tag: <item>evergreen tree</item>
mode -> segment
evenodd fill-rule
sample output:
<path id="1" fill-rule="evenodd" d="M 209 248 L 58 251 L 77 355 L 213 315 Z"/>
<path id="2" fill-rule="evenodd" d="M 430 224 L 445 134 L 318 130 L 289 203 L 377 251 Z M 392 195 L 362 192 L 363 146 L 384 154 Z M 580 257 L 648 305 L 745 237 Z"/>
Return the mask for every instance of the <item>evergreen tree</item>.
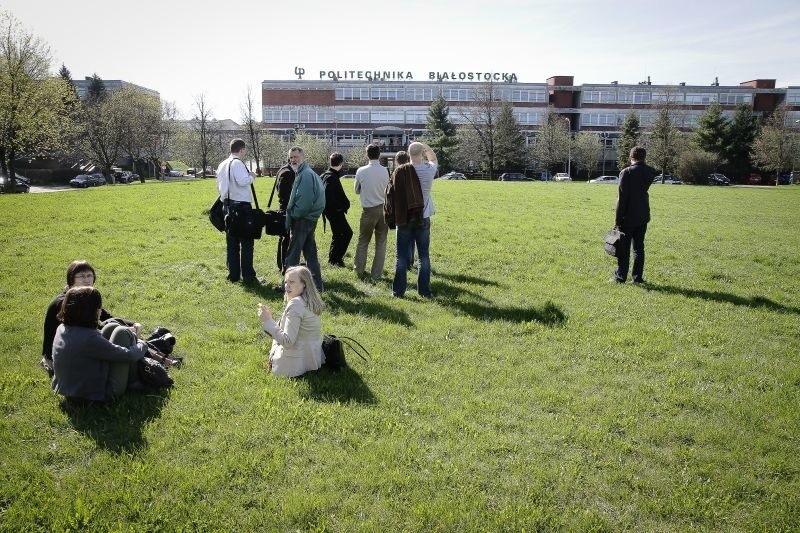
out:
<path id="1" fill-rule="evenodd" d="M 728 151 L 728 144 L 730 136 L 729 131 L 729 123 L 722 113 L 722 106 L 718 103 L 714 101 L 706 110 L 703 114 L 699 117 L 697 127 L 694 132 L 694 138 L 695 142 L 700 149 L 705 151 L 714 155 L 720 160 L 725 159 Z"/>
<path id="2" fill-rule="evenodd" d="M 749 172 L 751 168 L 750 154 L 752 150 L 753 143 L 759 132 L 759 123 L 750 106 L 746 104 L 739 104 L 736 108 L 735 114 L 729 126 L 728 139 L 725 156 L 728 161 L 730 169 L 734 175 L 743 175 Z"/>
<path id="3" fill-rule="evenodd" d="M 684 140 L 680 131 L 674 127 L 671 114 L 671 108 L 668 106 L 663 106 L 658 110 L 658 114 L 656 119 L 652 126 L 648 140 L 648 159 L 654 167 L 660 170 L 662 175 L 666 175 L 675 170 L 677 163 L 678 156 L 684 147 Z"/>
<path id="4" fill-rule="evenodd" d="M 446 99 L 440 94 L 432 102 L 428 112 L 426 131 L 424 135 L 426 141 L 436 154 L 439 162 L 440 173 L 444 173 L 449 171 L 453 162 L 454 153 L 456 149 L 457 141 L 455 125 L 449 120 L 449 106 Z"/>
<path id="5" fill-rule="evenodd" d="M 525 167 L 526 152 L 525 139 L 519 124 L 513 113 L 513 106 L 508 102 L 504 102 L 497 117 L 496 126 L 494 133 L 495 137 L 495 155 L 497 168 L 500 170 L 516 170 Z"/>
<path id="6" fill-rule="evenodd" d="M 90 81 L 87 92 L 87 101 L 90 103 L 98 103 L 106 97 L 106 88 L 102 79 L 95 73 L 90 79 Z"/>
<path id="7" fill-rule="evenodd" d="M 638 116 L 635 111 L 631 110 L 626 116 L 623 122 L 620 136 L 617 143 L 618 165 L 620 169 L 627 167 L 631 163 L 629 158 L 631 149 L 635 147 L 639 143 L 640 137 L 640 122 Z"/>

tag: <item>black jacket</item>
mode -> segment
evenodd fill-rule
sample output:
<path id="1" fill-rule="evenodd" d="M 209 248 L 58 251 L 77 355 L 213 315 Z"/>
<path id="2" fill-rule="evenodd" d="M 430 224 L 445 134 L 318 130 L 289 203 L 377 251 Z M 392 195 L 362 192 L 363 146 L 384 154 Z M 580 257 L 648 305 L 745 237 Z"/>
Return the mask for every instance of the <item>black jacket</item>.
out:
<path id="1" fill-rule="evenodd" d="M 286 211 L 289 201 L 295 177 L 295 173 L 288 164 L 280 168 L 277 174 L 277 184 L 279 208 L 280 211 Z"/>
<path id="2" fill-rule="evenodd" d="M 649 198 L 648 191 L 657 173 L 655 169 L 643 163 L 638 162 L 620 171 L 620 179 L 615 222 L 618 227 L 635 227 L 647 224 L 650 220 Z"/>
<path id="3" fill-rule="evenodd" d="M 57 316 L 68 288 L 66 288 L 54 298 L 49 305 L 46 311 L 43 329 L 43 334 L 42 355 L 47 359 L 52 359 L 52 351 L 53 341 L 58 327 L 61 323 Z M 107 310 L 101 309 L 99 321 L 101 322 L 113 317 Z M 127 325 L 132 326 L 134 322 L 123 320 Z"/>
<path id="4" fill-rule="evenodd" d="M 342 212 L 346 213 L 349 209 L 350 205 L 350 201 L 345 193 L 340 180 L 341 172 L 329 167 L 321 176 L 325 192 L 326 202 L 324 213 L 326 215 L 331 213 Z"/>

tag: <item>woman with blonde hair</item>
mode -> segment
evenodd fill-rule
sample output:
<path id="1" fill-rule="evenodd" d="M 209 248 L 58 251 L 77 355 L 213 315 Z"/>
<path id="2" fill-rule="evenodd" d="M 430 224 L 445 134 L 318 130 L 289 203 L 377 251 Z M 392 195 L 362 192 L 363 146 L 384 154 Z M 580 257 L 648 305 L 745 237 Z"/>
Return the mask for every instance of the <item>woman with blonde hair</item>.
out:
<path id="1" fill-rule="evenodd" d="M 284 280 L 285 291 L 284 300 L 287 305 L 279 320 L 275 322 L 268 307 L 262 303 L 258 303 L 258 316 L 262 322 L 263 330 L 273 337 L 269 358 L 269 367 L 272 373 L 279 376 L 294 377 L 302 375 L 306 372 L 319 369 L 324 361 L 321 343 L 321 314 L 325 306 L 315 285 L 310 270 L 304 266 L 295 266 L 287 269 Z"/>

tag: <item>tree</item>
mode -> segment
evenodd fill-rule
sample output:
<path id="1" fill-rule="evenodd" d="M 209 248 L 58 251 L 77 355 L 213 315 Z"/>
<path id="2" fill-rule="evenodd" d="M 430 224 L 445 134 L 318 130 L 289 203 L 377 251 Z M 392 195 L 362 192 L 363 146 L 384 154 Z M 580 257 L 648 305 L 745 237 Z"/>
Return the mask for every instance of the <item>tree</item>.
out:
<path id="1" fill-rule="evenodd" d="M 54 147 L 60 141 L 58 114 L 63 105 L 62 101 L 66 87 L 63 82 L 49 79 L 50 49 L 46 43 L 23 28 L 16 18 L 8 12 L 0 11 L 0 169 L 10 177 L 7 187 L 15 187 L 15 159 L 23 150 L 40 151 Z"/>
<path id="2" fill-rule="evenodd" d="M 707 177 L 719 166 L 719 158 L 714 154 L 705 151 L 697 147 L 691 147 L 679 155 L 677 167 L 678 174 L 683 180 L 700 184 L 706 183 Z"/>
<path id="3" fill-rule="evenodd" d="M 781 103 L 767 120 L 753 143 L 752 158 L 759 168 L 768 172 L 774 172 L 776 176 L 776 185 L 779 184 L 779 177 L 782 171 L 791 169 L 793 163 L 796 158 L 796 153 L 798 149 L 798 139 L 786 123 L 786 105 Z"/>
<path id="4" fill-rule="evenodd" d="M 191 134 L 189 138 L 194 148 L 192 151 L 195 155 L 194 161 L 200 163 L 201 173 L 201 177 L 205 177 L 206 171 L 215 148 L 221 144 L 221 134 L 211 109 L 207 102 L 205 94 L 201 93 L 195 97 L 194 104 L 194 114 L 192 119 Z"/>
<path id="5" fill-rule="evenodd" d="M 683 134 L 673 126 L 671 105 L 659 106 L 657 116 L 647 139 L 648 159 L 661 171 L 662 175 L 667 175 L 673 170 L 677 163 L 677 159 L 684 146 Z"/>
<path id="6" fill-rule="evenodd" d="M 289 145 L 276 135 L 270 132 L 264 132 L 262 135 L 262 155 L 265 168 L 265 171 L 279 168 L 285 164 L 287 160 Z"/>
<path id="7" fill-rule="evenodd" d="M 500 99 L 492 81 L 488 82 L 473 91 L 472 97 L 473 105 L 462 107 L 461 116 L 471 133 L 466 136 L 471 142 L 469 147 L 460 147 L 462 151 L 460 158 L 463 159 L 468 154 L 488 171 L 489 179 L 493 179 L 496 168 L 495 130 L 497 117 L 500 107 Z M 459 139 L 466 137 L 462 134 Z"/>
<path id="8" fill-rule="evenodd" d="M 600 138 L 597 134 L 588 132 L 581 132 L 574 138 L 572 153 L 572 159 L 579 171 L 582 169 L 587 172 L 587 179 L 591 178 L 591 171 L 596 169 L 598 161 L 602 153 L 603 148 L 600 143 Z"/>
<path id="9" fill-rule="evenodd" d="M 296 134 L 293 145 L 303 147 L 305 159 L 309 166 L 320 169 L 329 167 L 328 166 L 331 149 L 327 142 L 308 133 L 302 131 Z"/>
<path id="10" fill-rule="evenodd" d="M 131 158 L 134 169 L 137 161 L 143 159 L 148 149 L 153 143 L 153 138 L 160 135 L 162 128 L 161 122 L 162 118 L 162 110 L 160 98 L 132 87 L 124 87 L 116 91 L 115 97 L 119 99 L 121 107 L 120 116 L 122 132 L 121 145 L 122 151 Z M 114 178 L 112 173 L 112 183 Z"/>
<path id="11" fill-rule="evenodd" d="M 256 105 L 252 96 L 252 92 L 250 87 L 248 87 L 245 102 L 241 107 L 242 121 L 244 127 L 248 138 L 248 146 L 253 158 L 256 163 L 256 174 L 261 177 L 262 171 L 261 167 L 262 145 L 262 134 L 261 121 L 254 117 Z"/>
<path id="12" fill-rule="evenodd" d="M 713 102 L 698 119 L 697 127 L 694 131 L 694 140 L 697 146 L 702 150 L 711 154 L 715 155 L 719 162 L 723 162 L 729 151 L 728 147 L 730 136 L 729 121 L 722 115 L 722 106 L 717 102 Z"/>
<path id="13" fill-rule="evenodd" d="M 730 122 L 728 130 L 728 141 L 725 156 L 728 161 L 728 166 L 734 175 L 742 175 L 750 171 L 751 167 L 750 156 L 754 141 L 759 131 L 758 119 L 754 114 L 751 106 L 746 104 L 739 104 L 736 108 L 733 118 Z"/>
<path id="14" fill-rule="evenodd" d="M 439 166 L 441 172 L 446 172 L 451 169 L 456 148 L 456 129 L 449 117 L 449 106 L 446 100 L 441 93 L 432 102 L 428 112 L 427 123 L 424 139 L 437 155 Z"/>
<path id="15" fill-rule="evenodd" d="M 121 151 L 125 129 L 125 114 L 127 106 L 125 99 L 126 93 L 119 91 L 108 94 L 103 91 L 87 98 L 84 104 L 83 123 L 81 150 L 87 158 L 99 164 L 107 177 L 111 174 L 111 167 L 115 165 Z"/>
<path id="16" fill-rule="evenodd" d="M 637 113 L 632 109 L 625 117 L 622 126 L 620 135 L 617 144 L 618 168 L 622 169 L 630 165 L 630 151 L 640 142 L 640 122 Z"/>
<path id="17" fill-rule="evenodd" d="M 168 158 L 168 154 L 175 146 L 175 142 L 178 134 L 177 115 L 177 109 L 174 103 L 162 101 L 160 104 L 160 119 L 158 123 L 158 130 L 149 131 L 144 148 L 144 152 L 147 158 L 152 162 L 154 169 L 153 177 L 158 177 L 160 174 L 162 161 Z"/>
<path id="18" fill-rule="evenodd" d="M 366 153 L 366 145 L 354 145 L 356 146 L 349 147 L 343 154 L 345 158 L 345 164 L 347 168 L 352 169 L 357 168 L 366 164 L 367 164 L 368 160 Z"/>
<path id="19" fill-rule="evenodd" d="M 107 94 L 105 85 L 102 79 L 95 72 L 90 79 L 90 82 L 87 89 L 87 95 L 86 100 L 91 103 L 95 103 L 104 99 Z"/>
<path id="20" fill-rule="evenodd" d="M 567 160 L 571 140 L 567 121 L 554 112 L 552 108 L 548 108 L 543 118 L 543 123 L 537 133 L 534 143 L 531 148 L 531 158 L 536 165 L 547 170 L 554 170 L 555 166 L 562 165 Z"/>
<path id="21" fill-rule="evenodd" d="M 522 132 L 519 124 L 513 113 L 513 106 L 508 102 L 503 102 L 497 117 L 494 133 L 495 156 L 496 166 L 499 170 L 517 170 L 523 168 L 526 163 L 526 149 L 525 138 Z"/>

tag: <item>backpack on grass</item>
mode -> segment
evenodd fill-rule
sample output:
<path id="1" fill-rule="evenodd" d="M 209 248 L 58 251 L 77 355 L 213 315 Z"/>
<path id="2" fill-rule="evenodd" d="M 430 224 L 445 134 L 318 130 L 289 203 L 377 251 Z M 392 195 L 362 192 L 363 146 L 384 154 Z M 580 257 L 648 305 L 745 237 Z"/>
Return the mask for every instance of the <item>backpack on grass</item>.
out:
<path id="1" fill-rule="evenodd" d="M 357 340 L 347 337 L 338 337 L 334 335 L 324 335 L 322 343 L 322 347 L 325 358 L 325 362 L 322 366 L 336 372 L 347 366 L 344 348 L 345 343 L 354 352 L 366 362 L 368 362 L 367 358 L 362 353 L 369 355 L 369 353 Z M 359 351 L 351 342 L 359 347 L 361 351 Z"/>

